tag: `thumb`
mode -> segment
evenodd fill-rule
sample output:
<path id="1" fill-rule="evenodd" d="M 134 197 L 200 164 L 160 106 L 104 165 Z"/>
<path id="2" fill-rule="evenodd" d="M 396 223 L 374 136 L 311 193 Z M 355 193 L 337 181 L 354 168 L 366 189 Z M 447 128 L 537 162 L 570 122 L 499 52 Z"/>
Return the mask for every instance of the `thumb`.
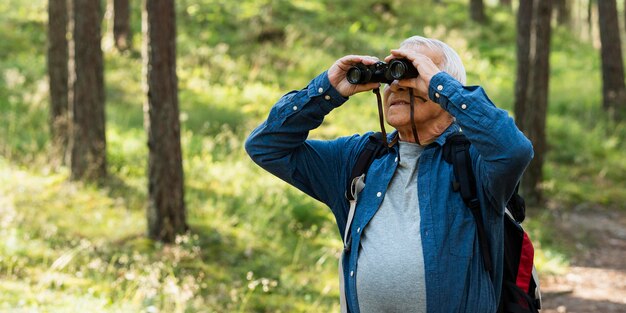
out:
<path id="1" fill-rule="evenodd" d="M 365 84 L 357 85 L 357 92 L 359 92 L 371 90 L 378 88 L 380 88 L 381 84 L 377 82 L 372 82 L 374 83 L 369 83 Z"/>

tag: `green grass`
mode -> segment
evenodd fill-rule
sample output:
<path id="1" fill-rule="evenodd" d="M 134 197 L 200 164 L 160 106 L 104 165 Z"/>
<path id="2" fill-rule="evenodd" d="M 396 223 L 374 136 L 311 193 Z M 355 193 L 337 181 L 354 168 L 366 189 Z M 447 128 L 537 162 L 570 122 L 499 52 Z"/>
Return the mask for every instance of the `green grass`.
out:
<path id="1" fill-rule="evenodd" d="M 245 155 L 242 144 L 248 132 L 266 116 L 272 104 L 285 92 L 303 87 L 337 58 L 350 52 L 383 56 L 413 33 L 437 37 L 455 46 L 466 63 L 469 84 L 482 84 L 497 105 L 512 111 L 515 64 L 514 16 L 508 11 L 489 7 L 490 25 L 481 27 L 468 21 L 464 1 L 446 1 L 447 6 L 436 6 L 427 1 L 416 7 L 403 0 L 388 2 L 389 8 L 377 1 L 268 1 L 185 0 L 177 1 L 179 92 L 185 177 L 185 197 L 191 231 L 169 246 L 146 240 L 146 140 L 143 128 L 143 98 L 141 78 L 139 1 L 133 4 L 134 51 L 124 54 L 105 48 L 109 178 L 100 186 L 70 182 L 67 168 L 56 168 L 51 160 L 47 124 L 47 79 L 45 75 L 46 2 L 9 0 L 0 4 L 0 219 L 0 311 L 92 312 L 338 312 L 338 284 L 335 264 L 341 245 L 334 221 L 328 209 L 260 169 Z M 590 44 L 579 40 L 565 29 L 556 29 L 552 48 L 548 140 L 550 148 L 545 169 L 545 189 L 550 202 L 566 208 L 586 202 L 621 211 L 626 198 L 626 125 L 609 123 L 602 111 L 599 53 Z M 333 112 L 311 136 L 328 138 L 379 128 L 374 95 L 363 92 Z M 560 272 L 567 266 L 571 242 L 556 240 L 548 208 L 532 208 L 527 225 L 539 248 L 537 262 L 543 272 Z"/>

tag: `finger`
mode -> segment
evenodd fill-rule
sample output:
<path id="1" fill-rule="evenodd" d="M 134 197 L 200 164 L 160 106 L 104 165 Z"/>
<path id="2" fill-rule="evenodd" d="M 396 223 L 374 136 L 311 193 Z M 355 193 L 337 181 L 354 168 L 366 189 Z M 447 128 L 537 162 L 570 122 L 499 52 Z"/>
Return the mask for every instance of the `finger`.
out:
<path id="1" fill-rule="evenodd" d="M 362 58 L 360 56 L 356 55 L 348 55 L 339 59 L 338 62 L 345 64 L 349 64 L 360 63 Z"/>
<path id="2" fill-rule="evenodd" d="M 372 90 L 370 89 L 380 88 L 381 84 L 382 83 L 375 82 L 377 83 L 369 83 L 364 85 L 364 87 L 367 87 L 367 89 Z"/>
<path id="3" fill-rule="evenodd" d="M 373 64 L 379 61 L 380 60 L 376 57 L 372 56 L 354 55 L 348 55 L 339 59 L 340 62 L 345 64 L 354 65 L 352 64 L 362 63 L 367 65 L 372 64 Z"/>
<path id="4" fill-rule="evenodd" d="M 369 84 L 358 85 L 356 89 L 358 91 L 356 92 L 361 92 L 371 90 L 376 88 L 380 88 L 381 83 L 367 83 Z"/>
<path id="5" fill-rule="evenodd" d="M 385 62 L 389 62 L 393 60 L 394 59 L 406 59 L 413 63 L 415 59 L 415 57 L 408 52 L 404 51 L 396 50 L 392 50 L 390 55 L 385 58 Z"/>
<path id="6" fill-rule="evenodd" d="M 395 55 L 391 54 L 387 56 L 384 59 L 384 61 L 388 63 L 389 62 L 393 59 L 398 58 Z"/>
<path id="7" fill-rule="evenodd" d="M 398 86 L 406 88 L 418 89 L 418 80 L 417 78 L 414 78 L 410 79 L 406 79 L 398 80 Z"/>
<path id="8" fill-rule="evenodd" d="M 376 63 L 380 61 L 377 57 L 369 56 L 363 56 L 361 62 L 366 65 L 371 65 Z"/>
<path id="9" fill-rule="evenodd" d="M 397 50 L 393 50 L 391 51 L 392 55 L 397 57 L 400 58 L 405 58 L 412 61 L 418 60 L 431 59 L 425 55 L 424 54 L 409 50 L 403 49 L 399 49 Z"/>
<path id="10" fill-rule="evenodd" d="M 396 56 L 406 56 L 409 52 L 409 51 L 402 49 L 392 49 L 391 51 L 391 55 Z"/>

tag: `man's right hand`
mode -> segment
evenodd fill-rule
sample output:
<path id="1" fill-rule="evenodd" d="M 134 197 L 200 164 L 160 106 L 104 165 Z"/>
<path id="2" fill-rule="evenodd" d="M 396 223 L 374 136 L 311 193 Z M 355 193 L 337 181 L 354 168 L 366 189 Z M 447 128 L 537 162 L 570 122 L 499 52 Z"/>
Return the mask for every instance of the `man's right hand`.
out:
<path id="1" fill-rule="evenodd" d="M 371 90 L 380 87 L 380 83 L 356 84 L 352 84 L 346 80 L 346 74 L 351 67 L 356 64 L 361 63 L 368 65 L 374 64 L 380 60 L 378 58 L 370 56 L 348 55 L 339 59 L 332 65 L 328 71 L 328 77 L 331 84 L 343 97 L 348 97 L 360 92 Z"/>

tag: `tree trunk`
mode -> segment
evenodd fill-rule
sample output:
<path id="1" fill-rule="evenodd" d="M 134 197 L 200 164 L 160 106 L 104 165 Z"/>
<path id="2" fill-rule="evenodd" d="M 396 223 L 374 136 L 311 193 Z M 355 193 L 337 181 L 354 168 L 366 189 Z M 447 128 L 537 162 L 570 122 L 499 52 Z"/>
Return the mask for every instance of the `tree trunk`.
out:
<path id="1" fill-rule="evenodd" d="M 149 156 L 149 200 L 147 216 L 148 220 L 148 230 L 150 238 L 167 242 L 173 242 L 177 234 L 187 231 L 183 183 L 183 177 L 177 87 L 176 62 L 176 28 L 174 0 L 146 0 L 143 14 L 144 36 L 144 46 L 143 50 L 144 70 L 147 74 L 146 80 L 147 100 L 144 106 L 144 121 L 148 138 Z"/>
<path id="2" fill-rule="evenodd" d="M 470 3 L 470 16 L 473 21 L 480 23 L 484 23 L 486 19 L 485 17 L 483 1 L 481 0 L 471 0 Z"/>
<path id="3" fill-rule="evenodd" d="M 70 43 L 69 81 L 70 87 L 69 97 L 72 119 L 70 144 L 71 148 L 71 179 L 97 180 L 106 177 L 106 151 L 104 97 L 103 57 L 101 48 L 100 15 L 100 4 L 98 0 L 73 0 L 71 12 L 70 29 L 72 36 Z"/>
<path id="4" fill-rule="evenodd" d="M 589 0 L 589 2 L 587 2 L 587 25 L 589 28 L 589 38 L 593 38 L 593 0 Z"/>
<path id="5" fill-rule="evenodd" d="M 69 121 L 68 86 L 68 42 L 66 37 L 68 20 L 68 10 L 66 0 L 50 0 L 48 6 L 48 56 L 47 60 L 49 80 L 50 99 L 49 126 L 53 151 L 54 164 L 58 159 L 63 165 L 65 162 L 65 156 L 67 152 L 69 139 L 69 132 L 68 125 Z"/>
<path id="6" fill-rule="evenodd" d="M 601 49 L 603 88 L 603 106 L 614 120 L 619 120 L 625 116 L 626 98 L 626 87 L 624 81 L 624 72 L 621 48 L 621 43 L 617 9 L 615 0 L 603 0 L 598 2 L 599 24 L 600 29 Z"/>
<path id="7" fill-rule="evenodd" d="M 132 44 L 132 34 L 130 26 L 130 5 L 129 0 L 113 0 L 113 32 L 115 45 L 119 52 L 125 51 L 131 48 Z"/>
<path id="8" fill-rule="evenodd" d="M 541 183 L 543 179 L 542 170 L 547 147 L 545 134 L 549 84 L 549 63 L 552 7 L 550 1 L 520 1 L 517 24 L 518 29 L 517 46 L 517 56 L 518 60 L 515 96 L 515 117 L 517 125 L 532 142 L 535 152 L 535 156 L 524 176 L 521 183 L 522 191 L 528 203 L 533 204 L 541 203 L 542 197 Z"/>
<path id="9" fill-rule="evenodd" d="M 499 2 L 501 6 L 508 7 L 506 8 L 511 8 L 512 6 L 512 1 L 510 0 L 500 0 Z"/>
<path id="10" fill-rule="evenodd" d="M 530 70 L 531 33 L 533 16 L 533 0 L 520 1 L 517 18 L 517 69 L 515 89 L 515 93 L 514 110 L 516 123 L 522 131 L 528 127 L 526 113 L 528 105 L 527 99 Z"/>
<path id="11" fill-rule="evenodd" d="M 533 144 L 535 155 L 528 168 L 522 181 L 522 188 L 525 192 L 527 202 L 531 204 L 540 204 L 543 200 L 541 185 L 543 179 L 543 175 L 542 171 L 547 147 L 545 130 L 546 128 L 546 118 L 548 103 L 549 77 L 549 60 L 550 50 L 551 28 L 552 5 L 551 1 L 545 1 L 539 0 L 536 4 L 536 12 L 533 21 L 533 30 L 535 34 L 534 47 L 531 46 L 531 67 L 529 78 L 529 87 L 527 91 L 526 102 L 527 109 L 524 117 L 526 126 L 523 130 L 526 134 Z"/>
<path id="12" fill-rule="evenodd" d="M 558 24 L 563 26 L 567 26 L 570 24 L 571 18 L 571 8 L 568 0 L 558 0 L 554 2 L 555 10 L 557 14 L 557 22 Z"/>

